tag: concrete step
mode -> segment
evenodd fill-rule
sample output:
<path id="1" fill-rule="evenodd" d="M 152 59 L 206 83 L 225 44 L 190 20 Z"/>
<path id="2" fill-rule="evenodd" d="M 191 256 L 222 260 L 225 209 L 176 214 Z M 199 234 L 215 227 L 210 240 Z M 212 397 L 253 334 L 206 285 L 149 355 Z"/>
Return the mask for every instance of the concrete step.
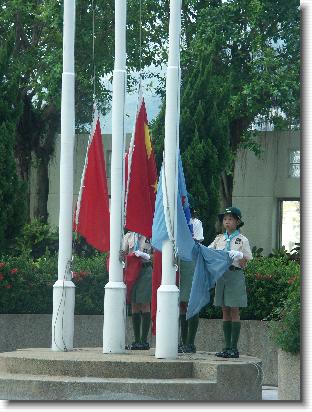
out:
<path id="1" fill-rule="evenodd" d="M 1 399 L 8 400 L 218 400 L 217 393 L 217 383 L 211 381 L 196 379 L 155 379 L 115 378 L 78 377 L 66 376 L 30 375 L 20 374 L 0 374 L 0 393 Z"/>
<path id="2" fill-rule="evenodd" d="M 156 359 L 154 355 L 154 349 L 147 351 L 128 351 L 124 354 L 103 354 L 101 348 L 85 348 L 68 352 L 54 352 L 49 349 L 36 348 L 19 350 L 14 352 L 0 353 L 0 399 L 17 400 L 80 400 L 84 399 L 95 400 L 168 400 L 261 400 L 262 373 L 260 359 L 242 355 L 239 359 L 224 359 L 215 357 L 214 353 L 204 352 L 198 352 L 194 354 L 181 354 L 175 360 Z"/>
<path id="3" fill-rule="evenodd" d="M 193 376 L 193 362 L 189 360 L 177 361 L 179 360 L 159 360 L 155 358 L 153 350 L 133 354 L 133 352 L 129 351 L 122 355 L 103 354 L 100 349 L 68 352 L 53 352 L 48 349 L 37 349 L 33 351 L 22 350 L 14 352 L 10 352 L 0 357 L 0 370 L 10 373 L 42 374 L 52 376 L 65 376 L 113 378 L 132 378 L 132 377 L 149 379 L 151 377 L 156 379 L 187 378 Z M 211 370 L 212 373 L 216 371 Z"/>

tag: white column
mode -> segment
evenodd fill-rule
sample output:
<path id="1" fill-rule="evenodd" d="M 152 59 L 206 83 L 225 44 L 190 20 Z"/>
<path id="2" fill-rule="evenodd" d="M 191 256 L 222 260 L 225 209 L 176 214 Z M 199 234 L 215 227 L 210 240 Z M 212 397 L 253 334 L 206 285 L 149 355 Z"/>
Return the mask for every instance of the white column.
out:
<path id="1" fill-rule="evenodd" d="M 125 142 L 124 117 L 126 79 L 126 0 L 115 0 L 115 60 L 113 76 L 112 126 L 112 148 L 111 171 L 111 194 L 110 217 L 110 252 L 109 281 L 105 286 L 104 309 L 103 344 L 103 353 L 125 353 L 126 306 L 126 287 L 123 281 L 123 269 L 122 264 L 119 260 L 119 252 L 121 248 L 123 233 L 124 187 L 124 148 Z"/>
<path id="2" fill-rule="evenodd" d="M 64 0 L 63 54 L 62 94 L 61 99 L 61 148 L 60 171 L 60 201 L 59 224 L 59 245 L 58 268 L 58 279 L 53 287 L 53 306 L 52 329 L 52 351 L 67 351 L 73 349 L 74 320 L 75 292 L 75 286 L 71 280 L 72 240 L 72 218 L 73 196 L 73 160 L 75 129 L 75 110 L 74 87 L 74 49 L 75 27 L 75 0 Z"/>
<path id="3" fill-rule="evenodd" d="M 176 239 L 177 193 L 177 153 L 179 145 L 180 81 L 180 43 L 181 21 L 181 0 L 170 0 L 170 7 L 169 40 L 169 55 L 166 82 L 166 102 L 164 155 L 165 165 L 164 171 L 167 188 L 169 208 L 171 218 L 174 229 L 174 234 Z M 176 285 L 176 269 L 174 263 L 174 255 L 173 246 L 170 240 L 163 242 L 162 255 L 162 283 L 157 292 L 156 345 L 155 357 L 160 358 L 175 359 L 178 354 L 179 290 Z"/>

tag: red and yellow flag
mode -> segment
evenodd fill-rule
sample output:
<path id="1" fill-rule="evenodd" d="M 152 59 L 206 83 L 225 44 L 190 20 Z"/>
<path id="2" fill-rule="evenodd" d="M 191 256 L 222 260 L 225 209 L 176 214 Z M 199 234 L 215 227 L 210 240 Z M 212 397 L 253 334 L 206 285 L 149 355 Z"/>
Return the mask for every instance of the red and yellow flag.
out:
<path id="1" fill-rule="evenodd" d="M 154 153 L 148 126 L 146 109 L 143 98 L 136 119 L 133 148 L 129 158 L 130 164 L 128 190 L 126 196 L 126 213 L 125 226 L 128 230 L 142 234 L 148 238 L 152 238 L 152 227 L 157 187 L 157 171 Z"/>

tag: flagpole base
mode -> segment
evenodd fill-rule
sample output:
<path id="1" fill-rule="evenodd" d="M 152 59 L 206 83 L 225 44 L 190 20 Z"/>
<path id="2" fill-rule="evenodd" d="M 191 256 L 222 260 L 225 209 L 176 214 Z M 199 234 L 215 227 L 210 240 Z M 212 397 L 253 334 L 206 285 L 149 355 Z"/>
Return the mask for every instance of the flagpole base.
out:
<path id="1" fill-rule="evenodd" d="M 53 286 L 53 305 L 52 328 L 52 351 L 62 351 L 64 352 L 73 350 L 74 320 L 75 296 L 75 286 L 73 282 L 68 280 L 57 280 Z"/>
<path id="2" fill-rule="evenodd" d="M 156 326 L 156 343 L 155 356 L 156 358 L 171 359 L 176 359 L 178 355 L 178 337 L 179 329 L 178 325 L 179 317 L 179 290 L 176 285 L 161 285 L 157 291 L 157 303 Z"/>
<path id="3" fill-rule="evenodd" d="M 105 287 L 104 306 L 103 344 L 103 353 L 109 353 L 116 354 L 125 353 L 125 341 L 126 319 L 126 285 L 122 282 L 108 282 Z"/>

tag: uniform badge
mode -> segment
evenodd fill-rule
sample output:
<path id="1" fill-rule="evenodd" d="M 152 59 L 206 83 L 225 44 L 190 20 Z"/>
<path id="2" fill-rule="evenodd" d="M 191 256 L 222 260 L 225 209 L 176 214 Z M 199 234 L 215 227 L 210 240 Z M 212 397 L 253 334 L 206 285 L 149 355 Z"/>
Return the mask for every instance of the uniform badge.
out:
<path id="1" fill-rule="evenodd" d="M 239 238 L 238 238 L 235 240 L 235 244 L 239 244 L 243 241 Z"/>

